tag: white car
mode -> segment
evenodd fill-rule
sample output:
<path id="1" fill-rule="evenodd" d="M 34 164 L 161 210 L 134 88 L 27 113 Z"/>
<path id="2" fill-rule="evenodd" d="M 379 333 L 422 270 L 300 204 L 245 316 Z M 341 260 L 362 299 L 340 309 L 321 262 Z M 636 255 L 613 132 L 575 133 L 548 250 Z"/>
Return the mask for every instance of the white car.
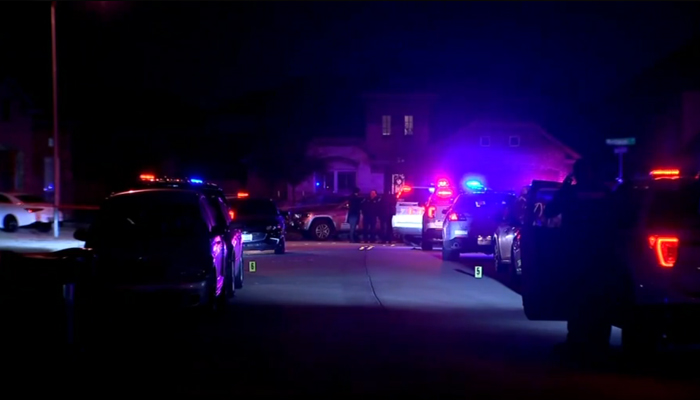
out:
<path id="1" fill-rule="evenodd" d="M 29 194 L 13 193 L 0 193 L 0 229 L 9 232 L 15 232 L 19 227 L 23 227 L 38 224 L 37 227 L 45 229 L 49 228 L 54 218 L 54 208 L 43 197 Z M 63 214 L 59 212 L 59 222 L 63 221 Z"/>

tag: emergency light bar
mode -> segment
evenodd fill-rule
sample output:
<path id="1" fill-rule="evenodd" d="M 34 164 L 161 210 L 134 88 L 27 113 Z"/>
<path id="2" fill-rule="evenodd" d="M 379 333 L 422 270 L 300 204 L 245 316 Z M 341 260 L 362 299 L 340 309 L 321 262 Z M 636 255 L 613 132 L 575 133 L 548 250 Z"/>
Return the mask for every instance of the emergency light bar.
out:
<path id="1" fill-rule="evenodd" d="M 447 179 L 443 178 L 437 181 L 437 187 L 447 187 L 449 186 L 449 182 Z"/>
<path id="2" fill-rule="evenodd" d="M 155 176 L 152 174 L 141 174 L 140 177 L 141 180 L 148 181 L 153 181 L 155 180 Z"/>
<path id="3" fill-rule="evenodd" d="M 650 172 L 650 176 L 657 180 L 660 179 L 679 179 L 680 177 L 680 171 L 677 169 L 660 169 L 656 170 L 653 170 Z"/>

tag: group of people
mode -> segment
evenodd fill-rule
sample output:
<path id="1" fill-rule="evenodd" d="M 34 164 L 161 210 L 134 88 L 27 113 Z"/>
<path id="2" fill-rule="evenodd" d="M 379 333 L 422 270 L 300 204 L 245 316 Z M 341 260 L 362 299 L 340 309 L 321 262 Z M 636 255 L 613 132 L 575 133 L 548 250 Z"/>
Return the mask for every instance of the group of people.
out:
<path id="1" fill-rule="evenodd" d="M 363 237 L 365 243 L 391 243 L 393 239 L 392 217 L 396 214 L 396 198 L 391 194 L 386 194 L 379 196 L 376 190 L 370 191 L 367 197 L 360 196 L 360 188 L 355 188 L 349 202 L 347 221 L 350 226 L 349 241 L 356 243 L 360 242 L 359 235 L 357 235 L 357 229 L 361 221 Z"/>

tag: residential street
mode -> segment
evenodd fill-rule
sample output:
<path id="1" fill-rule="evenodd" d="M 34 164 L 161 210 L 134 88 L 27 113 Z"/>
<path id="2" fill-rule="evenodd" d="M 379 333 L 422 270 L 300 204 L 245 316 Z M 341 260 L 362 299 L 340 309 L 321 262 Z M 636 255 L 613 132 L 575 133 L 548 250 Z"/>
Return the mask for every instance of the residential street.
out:
<path id="1" fill-rule="evenodd" d="M 341 243 L 289 242 L 286 255 L 247 254 L 246 263 L 256 262 L 256 272 L 247 272 L 244 289 L 239 291 L 222 316 L 203 319 L 191 316 L 139 318 L 127 324 L 120 322 L 100 340 L 100 349 L 83 355 L 81 360 L 62 358 L 59 365 L 72 366 L 56 373 L 68 373 L 74 386 L 89 392 L 102 386 L 114 391 L 189 394 L 228 394 L 248 397 L 289 395 L 398 394 L 426 397 L 436 395 L 502 397 L 515 391 L 525 395 L 553 391 L 567 398 L 696 398 L 699 392 L 696 352 L 671 353 L 629 372 L 616 359 L 605 369 L 586 371 L 567 368 L 552 355 L 552 347 L 565 338 L 565 323 L 528 322 L 523 314 L 519 296 L 492 277 L 491 258 L 463 255 L 460 263 L 442 262 L 438 251 L 427 253 L 404 246 L 368 245 Z M 483 266 L 486 274 L 481 280 L 473 277 L 474 266 Z M 619 345 L 619 330 L 615 330 L 612 343 Z"/>

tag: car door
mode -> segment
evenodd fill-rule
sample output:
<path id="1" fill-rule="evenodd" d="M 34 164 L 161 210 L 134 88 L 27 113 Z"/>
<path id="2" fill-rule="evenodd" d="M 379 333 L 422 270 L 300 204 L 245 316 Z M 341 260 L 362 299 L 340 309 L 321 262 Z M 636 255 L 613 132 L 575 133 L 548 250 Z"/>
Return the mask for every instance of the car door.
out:
<path id="1" fill-rule="evenodd" d="M 567 272 L 564 248 L 565 243 L 558 224 L 541 223 L 541 217 L 544 209 L 547 205 L 547 201 L 537 194 L 540 190 L 553 187 L 551 182 L 544 183 L 534 182 L 527 195 L 524 219 L 524 223 L 519 233 L 519 262 L 522 273 L 521 278 L 521 291 L 525 316 L 531 320 L 539 320 L 562 321 L 567 319 L 568 314 L 571 289 L 575 282 L 571 282 L 571 274 Z"/>
<path id="2" fill-rule="evenodd" d="M 225 257 L 226 253 L 225 238 L 223 235 L 215 235 L 214 233 L 218 225 L 217 222 L 215 210 L 210 205 L 208 201 L 204 198 L 201 198 L 200 205 L 203 216 L 207 224 L 210 235 L 210 248 L 214 266 L 216 270 L 217 284 L 217 295 L 223 287 L 225 272 Z"/>
<path id="3" fill-rule="evenodd" d="M 333 218 L 336 229 L 340 231 L 349 231 L 351 225 L 347 222 L 349 207 L 349 201 L 343 201 L 334 212 Z"/>

